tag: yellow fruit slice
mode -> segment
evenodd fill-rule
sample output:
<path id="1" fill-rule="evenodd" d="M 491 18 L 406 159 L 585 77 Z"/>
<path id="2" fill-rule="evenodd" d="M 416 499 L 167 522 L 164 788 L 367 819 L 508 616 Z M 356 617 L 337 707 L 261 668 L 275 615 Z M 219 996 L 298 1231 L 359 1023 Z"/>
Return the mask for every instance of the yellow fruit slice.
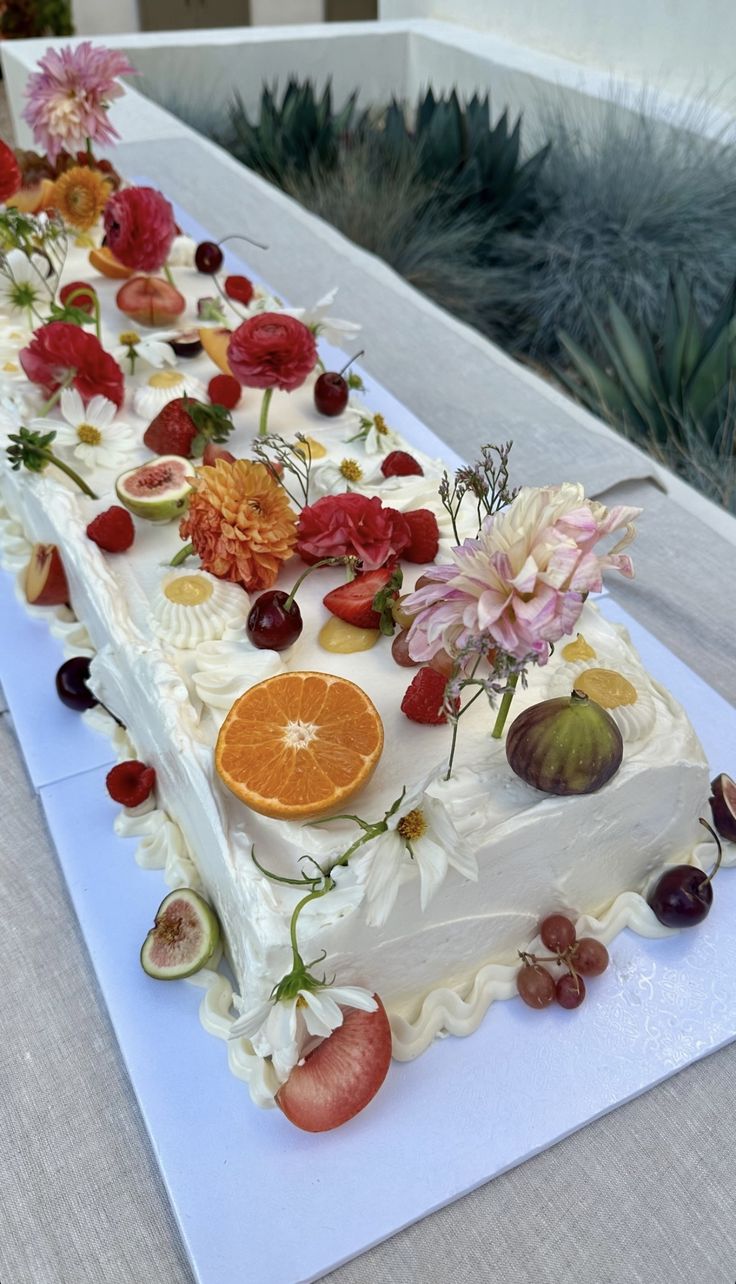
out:
<path id="1" fill-rule="evenodd" d="M 622 675 L 615 671 L 599 668 L 587 669 L 575 679 L 575 688 L 583 692 L 597 704 L 606 709 L 635 704 L 638 697 L 636 688 Z"/>
<path id="2" fill-rule="evenodd" d="M 127 279 L 133 275 L 134 270 L 123 265 L 105 245 L 91 250 L 88 257 L 92 267 L 103 275 L 111 279 Z"/>
<path id="3" fill-rule="evenodd" d="M 227 352 L 232 332 L 225 328 L 210 328 L 204 327 L 199 330 L 199 337 L 204 350 L 216 366 L 224 373 L 233 375 L 227 359 Z"/>

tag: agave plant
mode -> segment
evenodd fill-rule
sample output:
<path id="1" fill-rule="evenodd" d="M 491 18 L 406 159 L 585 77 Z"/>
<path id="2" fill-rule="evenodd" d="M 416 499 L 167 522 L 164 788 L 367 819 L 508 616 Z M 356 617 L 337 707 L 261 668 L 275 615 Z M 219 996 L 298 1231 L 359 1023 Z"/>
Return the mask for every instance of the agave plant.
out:
<path id="1" fill-rule="evenodd" d="M 387 149 L 400 157 L 416 152 L 419 172 L 426 181 L 439 187 L 443 196 L 458 210 L 478 210 L 490 215 L 502 215 L 509 224 L 519 222 L 536 206 L 536 183 L 549 149 L 548 144 L 524 162 L 521 158 L 521 117 L 511 126 L 507 110 L 491 125 L 489 94 L 481 98 L 477 93 L 462 105 L 454 89 L 449 96 L 436 98 L 431 88 L 418 104 L 413 128 L 409 125 L 405 106 L 394 100 L 386 111 L 383 121 L 383 140 Z"/>
<path id="2" fill-rule="evenodd" d="M 625 429 L 628 433 L 651 441 L 664 448 L 675 443 L 684 448 L 694 436 L 720 453 L 736 391 L 736 281 L 729 288 L 708 325 L 697 308 L 690 286 L 682 275 L 670 278 L 661 325 L 637 330 L 614 300 L 609 298 L 607 325 L 593 315 L 591 321 L 605 359 L 602 365 L 565 332 L 559 331 L 559 340 L 570 358 L 576 379 L 558 368 L 557 375 L 568 389 L 593 411 Z"/>
<path id="3" fill-rule="evenodd" d="M 276 91 L 265 86 L 262 93 L 260 115 L 257 123 L 251 123 L 241 98 L 237 95 L 230 112 L 230 133 L 225 142 L 229 150 L 243 163 L 278 185 L 283 185 L 286 177 L 299 173 L 329 171 L 338 162 L 340 141 L 347 133 L 361 130 L 368 113 L 356 116 L 357 90 L 353 92 L 339 111 L 333 113 L 331 84 L 329 80 L 319 97 L 311 81 L 300 82 L 290 78 L 281 102 L 277 100 Z"/>

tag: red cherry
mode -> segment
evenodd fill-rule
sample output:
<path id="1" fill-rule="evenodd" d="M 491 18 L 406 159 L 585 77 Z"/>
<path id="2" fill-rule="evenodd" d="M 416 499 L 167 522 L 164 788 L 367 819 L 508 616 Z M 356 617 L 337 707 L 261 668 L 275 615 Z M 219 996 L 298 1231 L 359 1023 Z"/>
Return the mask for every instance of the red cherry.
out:
<path id="1" fill-rule="evenodd" d="M 314 387 L 314 400 L 316 408 L 323 415 L 333 417 L 342 413 L 347 405 L 349 397 L 348 384 L 341 374 L 334 372 L 325 372 L 319 376 Z"/>
<path id="2" fill-rule="evenodd" d="M 212 275 L 218 271 L 222 265 L 223 259 L 223 252 L 216 243 L 209 241 L 203 241 L 197 247 L 195 253 L 195 266 L 200 273 Z"/>
<path id="3" fill-rule="evenodd" d="M 255 647 L 262 649 L 284 650 L 293 644 L 301 634 L 303 626 L 301 614 L 297 603 L 292 599 L 290 606 L 285 607 L 290 594 L 280 590 L 269 590 L 260 595 L 253 605 L 247 619 L 246 630 L 249 638 Z"/>

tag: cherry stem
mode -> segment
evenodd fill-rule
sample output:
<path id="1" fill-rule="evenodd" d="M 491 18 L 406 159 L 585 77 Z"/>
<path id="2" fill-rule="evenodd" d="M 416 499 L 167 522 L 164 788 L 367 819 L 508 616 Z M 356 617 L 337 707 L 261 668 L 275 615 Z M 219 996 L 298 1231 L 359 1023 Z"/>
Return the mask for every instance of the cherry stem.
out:
<path id="1" fill-rule="evenodd" d="M 175 567 L 181 565 L 189 557 L 194 554 L 195 551 L 193 543 L 188 543 L 181 548 L 174 556 L 169 563 L 170 566 Z"/>
<path id="2" fill-rule="evenodd" d="M 269 247 L 243 234 L 229 234 L 228 236 L 221 238 L 217 245 L 221 246 L 228 241 L 235 239 L 243 240 L 257 248 L 266 251 L 270 248 Z"/>
<path id="3" fill-rule="evenodd" d="M 508 687 L 502 699 L 494 726 L 491 733 L 492 738 L 500 739 L 506 722 L 510 706 L 515 692 L 519 677 L 518 672 L 510 675 L 508 682 Z"/>
<path id="4" fill-rule="evenodd" d="M 349 369 L 350 366 L 362 356 L 365 354 L 365 350 L 360 350 L 359 352 L 349 359 L 339 372 L 340 377 L 344 376 L 345 371 Z"/>
<path id="5" fill-rule="evenodd" d="M 711 882 L 720 867 L 723 856 L 723 848 L 719 837 L 716 831 L 705 819 L 701 817 L 698 822 L 709 831 L 717 845 L 718 851 L 716 862 L 710 873 L 705 879 L 701 887 Z"/>
<path id="6" fill-rule="evenodd" d="M 272 396 L 274 391 L 273 386 L 265 389 L 261 405 L 259 421 L 259 436 L 264 437 L 268 435 L 267 425 L 269 409 Z"/>
<path id="7" fill-rule="evenodd" d="M 289 611 L 294 603 L 296 593 L 304 580 L 315 570 L 320 567 L 328 565 L 340 565 L 345 564 L 348 559 L 344 557 L 339 557 L 335 558 L 327 558 L 321 559 L 311 565 L 300 575 L 295 583 L 292 587 L 283 605 L 284 611 Z"/>

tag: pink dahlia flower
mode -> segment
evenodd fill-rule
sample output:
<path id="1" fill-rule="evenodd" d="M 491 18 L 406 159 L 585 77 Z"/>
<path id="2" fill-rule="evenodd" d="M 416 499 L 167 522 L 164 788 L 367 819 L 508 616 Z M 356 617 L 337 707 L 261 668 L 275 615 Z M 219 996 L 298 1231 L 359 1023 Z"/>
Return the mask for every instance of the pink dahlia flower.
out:
<path id="1" fill-rule="evenodd" d="M 109 121 L 107 113 L 110 103 L 125 91 L 115 78 L 124 74 L 135 74 L 135 70 L 123 53 L 84 41 L 75 47 L 66 47 L 60 50 L 50 49 L 39 62 L 39 71 L 29 75 L 26 92 L 29 101 L 22 115 L 33 129 L 35 139 L 53 164 L 62 149 L 72 153 L 85 148 L 87 141 L 104 145 L 112 142 L 120 136 Z"/>
<path id="2" fill-rule="evenodd" d="M 634 575 L 631 559 L 621 551 L 635 536 L 633 522 L 641 509 L 621 506 L 607 510 L 603 505 L 586 499 L 581 485 L 568 482 L 556 487 L 523 488 L 507 509 L 486 519 L 478 539 L 469 539 L 451 553 L 453 563 L 429 568 L 424 574 L 435 582 L 408 596 L 405 603 L 407 611 L 417 611 L 407 638 L 412 658 L 428 662 L 441 648 L 457 653 L 474 637 L 489 636 L 495 645 L 520 661 L 533 656 L 540 665 L 549 659 L 550 644 L 573 631 L 587 593 L 601 589 L 603 570 L 613 568 L 630 578 Z M 601 538 L 625 527 L 623 536 L 608 554 L 594 551 Z"/>

